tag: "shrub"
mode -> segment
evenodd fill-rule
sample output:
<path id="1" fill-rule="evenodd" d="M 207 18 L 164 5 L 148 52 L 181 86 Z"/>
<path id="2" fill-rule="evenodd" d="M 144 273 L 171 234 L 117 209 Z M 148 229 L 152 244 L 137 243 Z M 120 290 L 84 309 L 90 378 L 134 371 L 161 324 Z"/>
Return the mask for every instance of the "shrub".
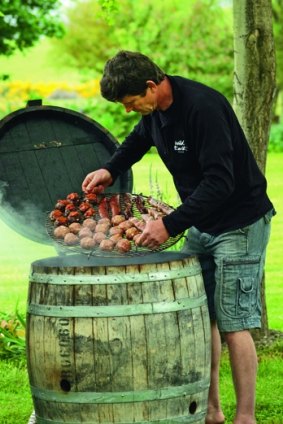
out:
<path id="1" fill-rule="evenodd" d="M 96 97 L 84 105 L 82 112 L 98 122 L 105 128 L 121 143 L 124 139 L 130 132 L 139 120 L 140 118 L 139 114 L 132 113 L 126 114 L 124 107 L 120 104 L 114 103 L 109 102 L 102 98 Z"/>
<path id="2" fill-rule="evenodd" d="M 25 320 L 23 316 L 16 310 L 15 315 L 9 315 L 0 311 L 0 359 L 13 359 L 20 362 L 25 359 L 26 354 L 25 345 Z"/>
<path id="3" fill-rule="evenodd" d="M 283 150 L 283 123 L 278 123 L 280 124 L 273 124 L 271 127 L 269 144 L 268 148 L 268 152 L 282 152 Z"/>

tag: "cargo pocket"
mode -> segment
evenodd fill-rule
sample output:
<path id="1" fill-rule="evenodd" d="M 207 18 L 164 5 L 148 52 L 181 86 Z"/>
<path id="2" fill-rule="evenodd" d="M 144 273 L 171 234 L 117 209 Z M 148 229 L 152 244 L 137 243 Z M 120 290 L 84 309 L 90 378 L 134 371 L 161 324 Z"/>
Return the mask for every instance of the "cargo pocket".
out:
<path id="1" fill-rule="evenodd" d="M 222 273 L 220 287 L 220 296 L 221 308 L 225 315 L 235 318 L 243 318 L 251 314 L 256 307 L 258 302 L 257 298 L 259 293 L 260 260 L 260 256 L 249 257 L 229 258 L 224 259 L 222 263 Z"/>
<path id="2" fill-rule="evenodd" d="M 238 313 L 241 312 L 243 313 L 245 311 L 249 312 L 254 305 L 254 302 L 256 302 L 255 281 L 255 279 L 251 277 L 248 277 L 244 278 L 239 278 L 238 304 Z"/>

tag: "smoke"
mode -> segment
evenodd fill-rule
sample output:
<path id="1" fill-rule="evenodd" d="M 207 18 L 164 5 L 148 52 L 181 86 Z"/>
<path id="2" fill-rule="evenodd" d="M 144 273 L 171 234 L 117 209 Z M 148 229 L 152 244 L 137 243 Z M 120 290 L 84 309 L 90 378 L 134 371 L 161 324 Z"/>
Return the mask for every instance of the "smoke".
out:
<path id="1" fill-rule="evenodd" d="M 39 207 L 37 207 L 30 201 L 19 201 L 15 207 L 9 203 L 7 193 L 10 188 L 7 182 L 0 180 L 0 219 L 12 229 L 22 235 L 34 241 L 46 244 L 53 244 L 46 230 L 47 211 L 45 214 Z"/>
<path id="2" fill-rule="evenodd" d="M 4 181 L 0 180 L 0 206 L 2 203 L 2 199 L 5 193 L 5 190 L 7 186 L 8 188 L 8 183 Z"/>

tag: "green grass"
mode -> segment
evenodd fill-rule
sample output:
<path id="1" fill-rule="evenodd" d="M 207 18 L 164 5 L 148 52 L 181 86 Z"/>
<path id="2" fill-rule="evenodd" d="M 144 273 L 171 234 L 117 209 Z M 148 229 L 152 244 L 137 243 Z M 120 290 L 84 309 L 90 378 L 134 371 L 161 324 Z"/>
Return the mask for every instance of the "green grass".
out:
<path id="1" fill-rule="evenodd" d="M 256 410 L 257 424 L 283 424 L 282 411 L 283 373 L 282 360 L 283 342 L 275 344 L 270 348 L 259 349 L 258 354 L 259 362 L 257 384 L 257 399 Z M 0 361 L 0 375 L 1 379 L 0 392 L 0 424 L 27 424 L 29 418 L 33 409 L 28 380 L 28 376 L 25 367 L 18 367 L 13 364 L 6 361 Z M 235 400 L 227 351 L 224 347 L 221 364 L 220 381 L 220 386 L 222 405 L 226 418 L 225 424 L 232 424 L 232 421 L 235 408 Z"/>
<path id="2" fill-rule="evenodd" d="M 0 420 L 0 424 L 27 424 L 33 408 L 28 379 L 28 377 L 25 366 L 15 366 L 14 364 L 7 361 L 0 361 Z"/>
<path id="3" fill-rule="evenodd" d="M 282 399 L 281 394 L 283 390 L 283 368 L 282 364 L 283 342 L 279 342 L 270 347 L 258 349 L 258 370 L 257 379 L 256 402 L 256 412 L 257 424 L 283 424 L 282 409 Z M 220 379 L 220 387 L 222 407 L 226 417 L 225 424 L 232 424 L 233 416 L 235 409 L 235 397 L 232 383 L 232 379 L 227 350 L 224 348 L 221 362 Z"/>
<path id="4" fill-rule="evenodd" d="M 283 289 L 283 271 L 282 267 L 283 257 L 283 199 L 282 195 L 283 191 L 283 168 L 282 170 L 283 156 L 282 152 L 277 154 L 269 154 L 268 156 L 266 173 L 268 182 L 268 192 L 278 214 L 273 218 L 271 236 L 267 252 L 266 269 L 266 294 L 270 328 L 283 330 Z"/>

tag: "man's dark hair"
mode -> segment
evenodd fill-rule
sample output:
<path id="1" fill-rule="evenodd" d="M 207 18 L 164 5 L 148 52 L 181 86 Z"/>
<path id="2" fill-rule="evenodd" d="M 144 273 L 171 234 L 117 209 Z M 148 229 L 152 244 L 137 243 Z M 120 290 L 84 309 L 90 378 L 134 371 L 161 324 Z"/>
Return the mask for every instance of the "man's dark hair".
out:
<path id="1" fill-rule="evenodd" d="M 107 61 L 104 70 L 103 76 L 100 82 L 101 92 L 102 96 L 108 100 L 113 102 L 122 100 L 127 95 L 144 95 L 147 88 L 147 84 L 146 81 L 150 80 L 158 84 L 165 78 L 164 72 L 150 59 L 146 56 L 138 52 L 120 51 L 111 59 Z"/>

